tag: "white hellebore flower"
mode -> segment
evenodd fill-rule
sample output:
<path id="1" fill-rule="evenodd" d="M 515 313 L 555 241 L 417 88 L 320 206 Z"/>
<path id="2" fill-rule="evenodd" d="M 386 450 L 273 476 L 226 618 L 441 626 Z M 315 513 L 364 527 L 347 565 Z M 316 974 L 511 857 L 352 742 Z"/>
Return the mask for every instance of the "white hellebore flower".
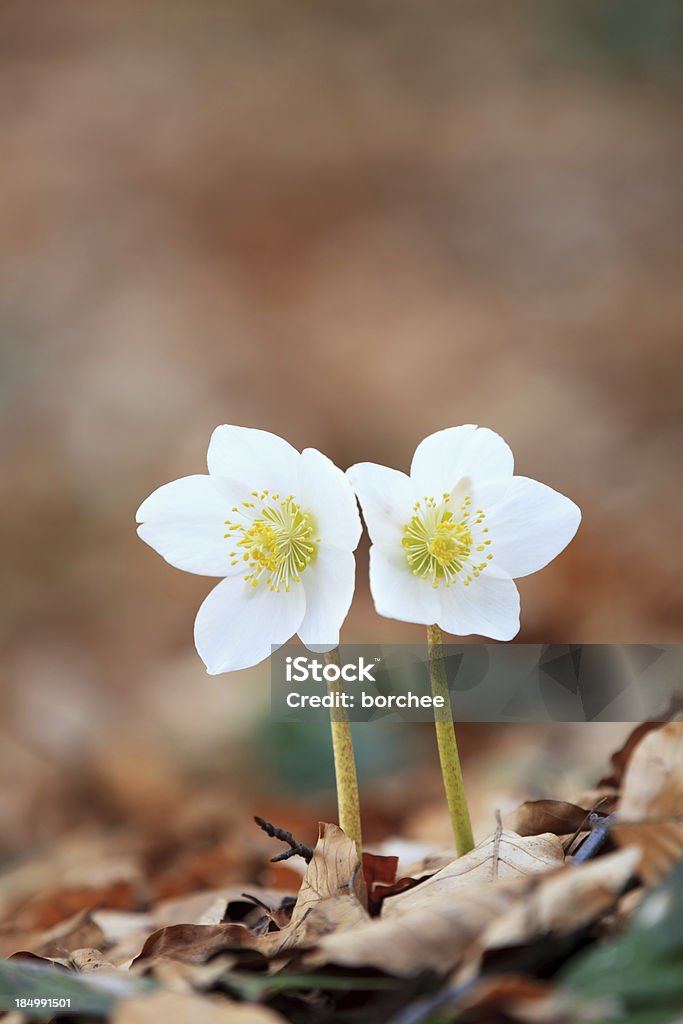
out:
<path id="1" fill-rule="evenodd" d="M 435 432 L 420 443 L 412 460 L 410 476 L 383 466 L 363 462 L 347 471 L 357 493 L 372 542 L 370 558 L 370 585 L 378 614 L 412 623 L 435 624 L 455 635 L 477 634 L 500 640 L 510 640 L 519 630 L 519 594 L 512 579 L 536 572 L 559 554 L 576 534 L 582 513 L 570 499 L 537 481 L 513 475 L 513 454 L 504 440 L 492 430 L 469 424 Z"/>
<path id="2" fill-rule="evenodd" d="M 184 477 L 156 489 L 137 511 L 138 535 L 176 568 L 201 575 L 223 577 L 201 605 L 195 623 L 195 643 L 210 675 L 250 667 L 266 658 L 274 645 L 281 645 L 297 632 L 305 645 L 322 651 L 338 645 L 340 629 L 350 606 L 355 584 L 355 550 L 362 530 L 354 493 L 343 472 L 319 451 L 309 448 L 300 453 L 282 438 L 262 430 L 224 425 L 217 427 L 210 440 L 207 459 L 209 474 Z"/>

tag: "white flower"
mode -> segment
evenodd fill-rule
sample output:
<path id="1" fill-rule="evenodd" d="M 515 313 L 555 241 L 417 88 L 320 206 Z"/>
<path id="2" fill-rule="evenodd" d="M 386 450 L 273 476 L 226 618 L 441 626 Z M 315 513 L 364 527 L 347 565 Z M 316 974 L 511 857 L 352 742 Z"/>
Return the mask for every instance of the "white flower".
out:
<path id="1" fill-rule="evenodd" d="M 347 473 L 356 490 L 373 545 L 370 556 L 370 585 L 378 614 L 409 622 L 438 625 L 446 632 L 459 635 L 476 634 L 500 640 L 510 639 L 519 631 L 519 595 L 513 579 L 536 572 L 559 554 L 576 533 L 581 517 L 580 509 L 567 497 L 534 480 L 513 475 L 513 454 L 504 440 L 492 430 L 464 425 L 436 432 L 420 443 L 413 458 L 410 476 L 383 466 L 365 462 L 351 467 Z"/>
<path id="2" fill-rule="evenodd" d="M 195 643 L 209 673 L 216 674 L 256 665 L 297 632 L 306 646 L 320 650 L 335 647 L 354 592 L 355 564 L 354 552 L 362 529 L 353 491 L 343 472 L 315 448 L 298 452 L 288 442 L 266 431 L 225 425 L 215 429 L 208 448 L 208 475 L 187 476 L 160 487 L 147 498 L 137 511 L 138 535 L 176 568 L 206 576 L 225 577 L 204 600 L 195 621 Z"/>

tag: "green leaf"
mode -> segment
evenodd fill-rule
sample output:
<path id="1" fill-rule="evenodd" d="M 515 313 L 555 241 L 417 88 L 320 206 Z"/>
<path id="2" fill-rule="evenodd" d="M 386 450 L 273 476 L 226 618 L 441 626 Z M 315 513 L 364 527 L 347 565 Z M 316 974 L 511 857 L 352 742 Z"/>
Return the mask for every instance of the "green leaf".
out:
<path id="1" fill-rule="evenodd" d="M 370 991 L 397 990 L 401 983 L 392 979 L 378 977 L 374 978 L 348 975 L 332 975 L 298 972 L 283 972 L 272 975 L 251 975 L 230 971 L 220 977 L 220 982 L 225 988 L 246 999 L 259 998 L 268 993 L 313 990 L 348 991 Z"/>
<path id="2" fill-rule="evenodd" d="M 646 896 L 639 908 L 628 931 L 619 937 L 594 947 L 574 959 L 560 978 L 573 1003 L 591 1003 L 607 1008 L 600 1019 L 625 1024 L 662 1024 L 674 1018 L 683 1001 L 683 862 L 680 862 L 666 879 Z"/>

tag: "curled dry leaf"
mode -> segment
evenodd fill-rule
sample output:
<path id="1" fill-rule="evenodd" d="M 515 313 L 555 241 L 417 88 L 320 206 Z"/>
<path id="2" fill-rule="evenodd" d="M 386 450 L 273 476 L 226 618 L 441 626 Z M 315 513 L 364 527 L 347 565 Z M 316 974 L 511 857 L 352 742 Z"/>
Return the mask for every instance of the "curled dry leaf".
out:
<path id="1" fill-rule="evenodd" d="M 557 836 L 550 834 L 527 837 L 522 837 L 511 831 L 499 829 L 470 853 L 455 860 L 415 888 L 385 900 L 383 907 L 383 917 L 403 915 L 414 909 L 418 910 L 431 905 L 443 895 L 450 898 L 458 890 L 467 890 L 477 883 L 512 877 L 520 877 L 547 871 L 562 865 L 564 861 L 563 847 Z"/>
<path id="2" fill-rule="evenodd" d="M 243 924 L 202 925 L 178 924 L 161 928 L 148 937 L 140 953 L 133 963 L 135 967 L 146 970 L 164 958 L 190 963 L 201 964 L 225 950 L 243 947 L 252 950 L 257 949 L 259 937 L 250 932 Z"/>
<path id="3" fill-rule="evenodd" d="M 11 961 L 21 960 L 29 963 L 47 966 L 51 966 L 69 969 L 70 963 L 69 959 L 44 957 L 27 950 L 20 950 L 12 954 L 8 959 L 8 962 Z"/>
<path id="4" fill-rule="evenodd" d="M 679 721 L 683 712 L 683 699 L 677 695 L 672 697 L 669 706 L 661 717 L 656 721 L 647 721 L 639 724 L 631 731 L 620 749 L 611 756 L 611 771 L 597 782 L 598 787 L 609 787 L 619 789 L 622 784 L 624 775 L 634 751 L 644 737 L 652 731 L 660 729 L 663 724 Z"/>
<path id="5" fill-rule="evenodd" d="M 297 900 L 292 917 L 293 922 L 305 914 L 310 908 L 330 899 L 334 899 L 341 895 L 353 896 L 363 907 L 367 901 L 363 875 L 354 842 L 335 824 L 320 823 L 318 841 L 315 848 L 313 857 L 308 866 Z"/>
<path id="6" fill-rule="evenodd" d="M 524 802 L 503 820 L 507 828 L 521 836 L 532 836 L 550 833 L 560 836 L 570 835 L 585 827 L 590 811 L 570 802 L 548 799 Z"/>
<path id="7" fill-rule="evenodd" d="M 367 891 L 368 909 L 371 916 L 378 916 L 384 900 L 388 897 L 407 890 L 419 884 L 420 879 L 409 876 L 396 877 L 399 860 L 398 856 L 386 856 L 363 852 L 363 872 Z"/>
<path id="8" fill-rule="evenodd" d="M 621 787 L 626 769 L 634 751 L 643 738 L 650 732 L 660 728 L 660 723 L 648 721 L 639 724 L 631 731 L 623 744 L 616 752 L 612 754 L 610 760 L 611 770 L 597 782 L 597 786 L 617 789 Z"/>
<path id="9" fill-rule="evenodd" d="M 371 853 L 365 851 L 362 855 L 363 874 L 369 899 L 372 896 L 375 886 L 385 888 L 394 884 L 399 861 L 398 857 Z"/>
<path id="10" fill-rule="evenodd" d="M 321 937 L 332 932 L 344 932 L 368 920 L 367 895 L 364 878 L 354 842 L 335 824 L 319 823 L 319 836 L 312 859 L 308 865 L 289 924 L 280 931 L 262 936 L 258 948 L 268 956 L 275 956 L 287 949 L 314 944 Z"/>
<path id="11" fill-rule="evenodd" d="M 656 730 L 647 732 L 634 749 L 625 771 L 622 793 L 618 808 L 618 823 L 613 832 L 613 837 L 618 846 L 637 845 L 643 854 L 638 873 L 646 884 L 653 884 L 662 878 L 683 855 L 683 722 L 671 722 Z"/>
<path id="12" fill-rule="evenodd" d="M 150 995 L 135 997 L 120 1001 L 112 1017 L 112 1024 L 205 1024 L 283 1024 L 284 1020 L 280 1015 L 265 1007 L 240 1004 L 226 1004 L 225 1000 L 220 1001 L 197 995 L 168 992 L 159 992 Z"/>

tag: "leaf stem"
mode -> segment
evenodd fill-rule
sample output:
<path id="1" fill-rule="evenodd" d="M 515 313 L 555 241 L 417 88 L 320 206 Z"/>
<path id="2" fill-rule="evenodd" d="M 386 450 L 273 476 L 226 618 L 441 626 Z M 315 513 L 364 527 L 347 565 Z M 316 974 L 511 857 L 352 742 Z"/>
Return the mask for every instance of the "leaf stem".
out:
<path id="1" fill-rule="evenodd" d="M 443 707 L 434 707 L 434 716 L 440 762 L 457 854 L 461 856 L 475 847 L 460 763 L 443 653 L 443 647 L 441 631 L 438 625 L 429 625 L 427 629 L 431 686 L 433 697 L 443 697 Z"/>
<path id="2" fill-rule="evenodd" d="M 332 706 L 330 710 L 330 718 L 336 783 L 339 824 L 344 833 L 355 842 L 359 859 L 362 859 L 362 843 L 359 792 L 350 725 L 346 709 L 342 706 Z M 336 681 L 327 683 L 327 690 L 330 695 L 344 694 L 343 682 L 341 677 Z M 326 663 L 339 666 L 340 662 L 338 646 L 324 656 Z"/>

